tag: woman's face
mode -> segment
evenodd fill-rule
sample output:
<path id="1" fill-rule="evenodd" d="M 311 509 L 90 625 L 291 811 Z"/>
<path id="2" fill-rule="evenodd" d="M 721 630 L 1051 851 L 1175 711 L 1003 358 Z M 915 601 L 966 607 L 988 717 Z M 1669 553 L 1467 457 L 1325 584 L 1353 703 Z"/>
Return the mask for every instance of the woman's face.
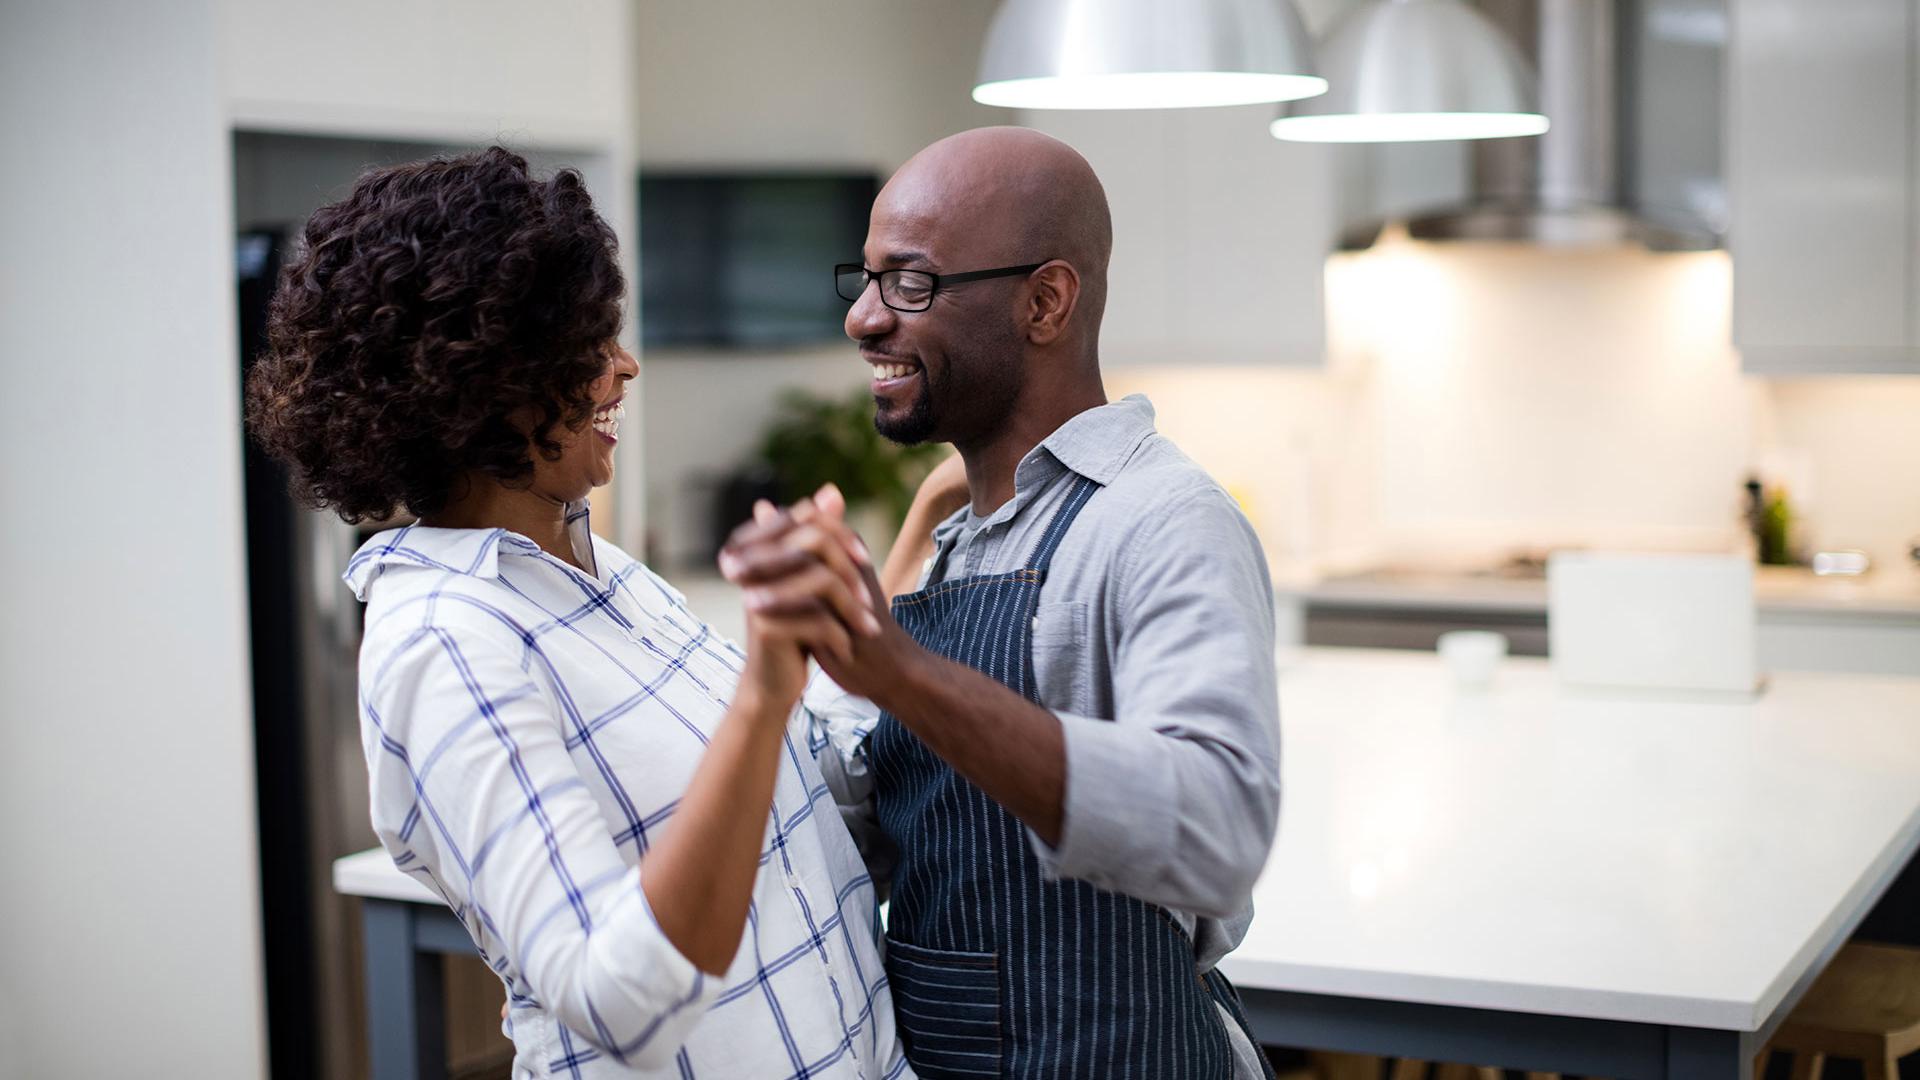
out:
<path id="1" fill-rule="evenodd" d="M 639 374 L 636 357 L 617 344 L 608 343 L 608 366 L 590 387 L 590 396 L 596 407 L 589 425 L 576 432 L 560 425 L 552 436 L 561 446 L 560 458 L 550 461 L 538 453 L 533 454 L 536 490 L 557 501 L 570 502 L 585 498 L 592 489 L 610 483 L 614 474 L 614 454 L 625 412 L 623 402 L 628 382 Z"/>

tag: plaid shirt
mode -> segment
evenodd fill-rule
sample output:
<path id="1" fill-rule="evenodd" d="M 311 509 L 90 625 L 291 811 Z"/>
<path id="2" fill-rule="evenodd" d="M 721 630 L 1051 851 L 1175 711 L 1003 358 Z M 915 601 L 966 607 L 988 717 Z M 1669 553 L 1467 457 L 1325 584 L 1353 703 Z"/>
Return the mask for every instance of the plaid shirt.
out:
<path id="1" fill-rule="evenodd" d="M 352 557 L 345 580 L 369 606 L 360 662 L 362 733 L 371 778 L 373 825 L 396 866 L 430 886 L 465 924 L 483 956 L 508 988 L 516 1077 L 891 1078 L 910 1075 L 897 1041 L 880 949 L 873 887 L 801 734 L 787 735 L 744 940 L 725 978 L 706 977 L 663 936 L 640 887 L 640 861 L 673 813 L 736 685 L 744 655 L 687 610 L 681 595 L 619 549 L 590 535 L 585 504 L 569 507 L 569 531 L 585 574 L 510 531 L 408 527 L 380 533 Z"/>

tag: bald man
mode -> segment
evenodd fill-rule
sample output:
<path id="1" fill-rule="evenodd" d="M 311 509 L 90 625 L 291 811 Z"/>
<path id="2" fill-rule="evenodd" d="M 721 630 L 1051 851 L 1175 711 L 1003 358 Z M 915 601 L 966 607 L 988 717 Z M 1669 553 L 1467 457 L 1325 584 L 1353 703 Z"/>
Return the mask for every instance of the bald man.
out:
<path id="1" fill-rule="evenodd" d="M 1024 128 L 984 128 L 941 140 L 901 167 L 873 204 L 863 263 L 836 269 L 848 330 L 871 369 L 878 431 L 899 443 L 952 442 L 965 468 L 949 502 L 936 479 L 914 508 L 927 525 L 924 574 L 876 612 L 880 629 L 856 628 L 848 655 L 817 657 L 838 688 L 818 682 L 806 711 L 822 767 L 879 880 L 892 891 L 885 958 L 907 1055 L 921 1077 L 1058 1077 L 1221 1080 L 1272 1075 L 1216 962 L 1240 940 L 1251 913 L 1249 894 L 1274 838 L 1279 794 L 1272 594 L 1260 545 L 1232 498 L 1160 434 L 1144 397 L 1107 402 L 1097 351 L 1112 233 L 1104 191 L 1085 159 L 1063 143 Z M 810 503 L 741 528 L 722 564 L 757 603 L 782 576 L 822 571 L 801 553 L 837 525 Z"/>

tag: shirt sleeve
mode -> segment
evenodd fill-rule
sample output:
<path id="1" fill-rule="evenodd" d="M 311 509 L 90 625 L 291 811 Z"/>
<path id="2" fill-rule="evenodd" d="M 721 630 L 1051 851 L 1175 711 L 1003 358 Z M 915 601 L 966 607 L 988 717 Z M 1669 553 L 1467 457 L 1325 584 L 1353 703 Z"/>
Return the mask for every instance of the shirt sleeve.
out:
<path id="1" fill-rule="evenodd" d="M 875 786 L 865 754 L 865 741 L 879 720 L 880 710 L 872 701 L 846 691 L 816 666 L 794 717 L 806 741 L 875 884 L 880 901 L 887 900 L 891 873 L 897 862 L 897 854 L 879 826 L 875 804 Z"/>
<path id="2" fill-rule="evenodd" d="M 517 641 L 430 626 L 416 631 L 370 678 L 362 705 L 378 736 L 369 754 L 376 807 L 408 807 L 401 819 L 375 820 L 397 866 L 429 881 L 466 925 L 496 971 L 511 964 L 514 993 L 530 998 L 562 1024 L 617 1060 L 642 1068 L 666 1067 L 721 987 L 674 948 L 653 916 L 641 887 L 641 870 L 620 853 L 568 750 L 560 709 L 523 667 L 531 657 Z"/>
<path id="3" fill-rule="evenodd" d="M 1279 807 L 1279 728 L 1272 594 L 1262 549 L 1243 515 L 1224 492 L 1206 487 L 1146 524 L 1124 546 L 1116 583 L 1118 642 L 1113 661 L 1113 718 L 1058 713 L 1066 744 L 1066 787 L 1062 836 L 1057 849 L 1029 834 L 1044 871 L 1210 918 L 1229 918 L 1246 905 L 1274 839 Z"/>

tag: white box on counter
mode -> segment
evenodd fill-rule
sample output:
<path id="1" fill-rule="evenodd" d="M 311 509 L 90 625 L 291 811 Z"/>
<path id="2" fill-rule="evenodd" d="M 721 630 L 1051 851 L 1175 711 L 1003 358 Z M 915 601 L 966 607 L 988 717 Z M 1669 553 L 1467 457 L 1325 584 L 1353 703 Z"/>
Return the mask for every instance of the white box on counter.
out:
<path id="1" fill-rule="evenodd" d="M 1753 694 L 1759 685 L 1753 567 L 1750 559 L 1738 555 L 1573 552 L 1554 554 L 1549 563 L 1549 647 L 1554 671 L 1563 684 L 1572 688 L 1680 694 Z"/>

